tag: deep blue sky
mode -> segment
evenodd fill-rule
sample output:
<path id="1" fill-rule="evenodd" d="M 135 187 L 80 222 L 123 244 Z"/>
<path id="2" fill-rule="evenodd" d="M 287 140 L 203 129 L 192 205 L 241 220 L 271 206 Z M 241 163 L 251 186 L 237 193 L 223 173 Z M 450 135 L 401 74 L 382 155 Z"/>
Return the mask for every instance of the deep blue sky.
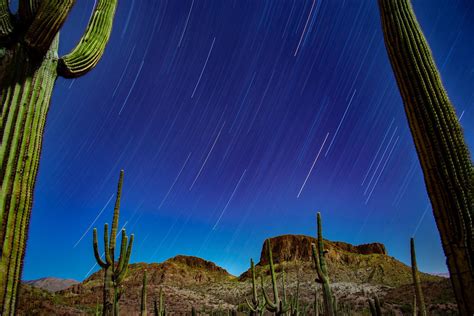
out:
<path id="1" fill-rule="evenodd" d="M 415 233 L 420 269 L 430 272 L 446 272 L 444 259 L 416 155 L 399 95 L 384 47 L 376 1 L 362 1 L 186 0 L 174 1 L 120 0 L 111 40 L 101 61 L 94 71 L 74 81 L 58 79 L 48 119 L 31 223 L 23 279 L 51 276 L 83 279 L 94 265 L 90 231 L 78 242 L 102 209 L 107 206 L 94 224 L 102 235 L 103 223 L 111 221 L 113 201 L 119 169 L 126 169 L 120 223 L 136 236 L 131 262 L 159 262 L 178 254 L 189 254 L 211 260 L 237 274 L 247 269 L 249 257 L 258 259 L 262 242 L 267 237 L 290 233 L 315 235 L 315 211 L 323 212 L 324 236 L 352 243 L 383 242 L 391 255 L 405 262 L 409 261 L 409 238 Z M 474 53 L 474 1 L 415 1 L 414 7 L 432 49 L 450 97 L 461 119 L 470 148 L 474 148 Z M 94 0 L 78 1 L 61 34 L 61 53 L 67 53 L 78 40 L 88 20 Z"/>

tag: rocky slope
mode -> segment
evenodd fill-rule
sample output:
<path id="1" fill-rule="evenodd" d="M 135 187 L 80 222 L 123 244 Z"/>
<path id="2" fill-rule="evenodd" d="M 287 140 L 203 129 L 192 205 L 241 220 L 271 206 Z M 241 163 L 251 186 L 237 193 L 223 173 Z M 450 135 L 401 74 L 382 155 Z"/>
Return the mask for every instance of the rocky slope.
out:
<path id="1" fill-rule="evenodd" d="M 251 291 L 249 270 L 238 277 L 232 276 L 224 269 L 211 262 L 199 258 L 186 256 L 178 256 L 161 263 L 139 263 L 130 265 L 129 273 L 124 281 L 124 294 L 121 300 L 121 312 L 126 315 L 138 315 L 143 270 L 147 269 L 148 281 L 148 310 L 152 312 L 153 300 L 161 287 L 166 295 L 167 311 L 178 315 L 190 311 L 192 306 L 202 311 L 234 309 L 241 308 L 245 298 L 249 296 Z M 387 254 L 384 245 L 378 243 L 356 246 L 341 242 L 326 241 L 327 261 L 333 289 L 341 305 L 350 305 L 354 315 L 367 313 L 367 299 L 376 295 L 384 302 L 383 309 L 394 310 L 399 314 L 408 313 L 411 309 L 412 292 L 410 268 Z M 53 294 L 40 292 L 26 286 L 20 299 L 21 315 L 62 315 L 93 314 L 101 302 L 102 280 L 103 273 L 98 271 L 83 282 Z M 310 250 L 311 243 L 316 240 L 312 237 L 296 235 L 284 235 L 270 239 L 277 272 L 286 271 L 288 294 L 294 293 L 298 279 L 300 284 L 300 298 L 303 305 L 313 302 L 316 275 L 312 265 Z M 448 279 L 422 273 L 421 278 L 425 288 L 425 295 L 432 315 L 446 315 L 454 310 L 454 300 Z M 266 287 L 270 286 L 266 246 L 262 246 L 261 259 L 256 266 L 257 274 L 263 276 Z"/>

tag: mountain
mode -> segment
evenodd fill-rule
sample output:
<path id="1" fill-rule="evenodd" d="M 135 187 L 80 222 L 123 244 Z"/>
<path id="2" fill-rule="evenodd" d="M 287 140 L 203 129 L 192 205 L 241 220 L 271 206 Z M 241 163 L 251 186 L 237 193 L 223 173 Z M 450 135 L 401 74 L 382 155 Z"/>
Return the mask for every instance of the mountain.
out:
<path id="1" fill-rule="evenodd" d="M 69 279 L 64 279 L 52 277 L 44 277 L 46 278 L 41 278 L 36 280 L 24 281 L 24 283 L 33 287 L 40 288 L 50 292 L 55 292 L 66 289 L 67 288 L 73 285 L 80 283 L 80 282 L 75 280 Z"/>
<path id="2" fill-rule="evenodd" d="M 167 311 L 177 314 L 189 312 L 193 306 L 201 311 L 222 310 L 242 308 L 246 297 L 250 297 L 251 289 L 250 271 L 246 271 L 237 277 L 211 262 L 200 258 L 188 256 L 177 256 L 162 263 L 139 263 L 131 264 L 123 285 L 124 293 L 120 302 L 121 310 L 124 315 L 137 315 L 139 310 L 143 271 L 147 270 L 148 282 L 148 311 L 152 312 L 154 299 L 162 288 L 164 293 Z M 411 282 L 411 269 L 403 263 L 388 255 L 383 244 L 375 243 L 356 246 L 342 242 L 325 241 L 326 256 L 332 287 L 340 305 L 350 306 L 355 315 L 367 313 L 368 305 L 367 300 L 377 295 L 382 301 L 384 310 L 394 310 L 402 313 L 410 311 L 413 294 Z M 22 315 L 33 315 L 44 308 L 44 315 L 61 315 L 94 314 L 97 307 L 101 305 L 103 275 L 102 271 L 98 271 L 82 282 L 55 293 L 43 293 L 24 284 L 20 298 L 20 310 Z M 316 273 L 313 266 L 310 250 L 311 244 L 316 241 L 313 237 L 298 235 L 284 235 L 270 239 L 277 274 L 285 270 L 288 295 L 295 292 L 299 282 L 299 296 L 303 305 L 313 303 Z M 423 273 L 421 277 L 429 310 L 431 315 L 445 315 L 455 310 L 454 298 L 448 279 Z M 270 291 L 270 284 L 267 250 L 264 242 L 259 261 L 256 266 L 257 275 L 263 276 L 266 289 Z"/>

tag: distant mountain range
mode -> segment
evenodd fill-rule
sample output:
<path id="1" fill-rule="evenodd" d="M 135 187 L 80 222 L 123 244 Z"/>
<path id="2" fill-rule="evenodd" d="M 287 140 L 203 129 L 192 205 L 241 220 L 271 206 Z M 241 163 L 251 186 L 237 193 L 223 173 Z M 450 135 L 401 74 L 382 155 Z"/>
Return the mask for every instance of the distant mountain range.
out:
<path id="1" fill-rule="evenodd" d="M 69 287 L 77 284 L 81 282 L 71 279 L 64 279 L 53 277 L 45 277 L 36 280 L 24 281 L 24 284 L 30 285 L 30 286 L 46 290 L 46 291 L 53 292 L 53 293 L 58 291 L 63 290 Z"/>
<path id="2" fill-rule="evenodd" d="M 200 258 L 188 256 L 177 256 L 162 263 L 141 263 L 131 264 L 124 285 L 124 293 L 120 302 L 123 315 L 137 315 L 140 307 L 140 298 L 143 271 L 147 269 L 148 283 L 148 307 L 150 315 L 153 310 L 153 301 L 161 287 L 165 295 L 167 311 L 182 314 L 190 311 L 193 306 L 198 310 L 205 311 L 240 308 L 251 293 L 250 272 L 246 271 L 237 277 L 230 274 L 224 269 L 211 262 Z M 405 313 L 410 310 L 413 297 L 411 268 L 387 254 L 384 244 L 376 243 L 355 246 L 342 242 L 325 241 L 326 257 L 333 290 L 340 304 L 350 305 L 355 315 L 367 313 L 368 305 L 367 300 L 377 295 L 383 302 L 383 309 Z M 93 314 L 102 299 L 103 272 L 99 271 L 80 283 L 70 280 L 47 278 L 23 284 L 19 302 L 20 314 L 27 315 L 37 314 L 62 315 Z M 299 283 L 299 296 L 302 304 L 312 304 L 314 296 L 316 272 L 313 267 L 310 249 L 311 245 L 316 240 L 312 237 L 299 235 L 284 235 L 270 239 L 277 273 L 285 271 L 287 282 L 287 291 L 289 295 L 296 291 L 297 279 Z M 449 280 L 444 277 L 421 273 L 421 278 L 430 315 L 445 315 L 456 310 L 455 303 Z M 270 285 L 266 247 L 262 247 L 260 259 L 256 266 L 256 274 L 264 276 L 265 284 L 269 291 Z"/>

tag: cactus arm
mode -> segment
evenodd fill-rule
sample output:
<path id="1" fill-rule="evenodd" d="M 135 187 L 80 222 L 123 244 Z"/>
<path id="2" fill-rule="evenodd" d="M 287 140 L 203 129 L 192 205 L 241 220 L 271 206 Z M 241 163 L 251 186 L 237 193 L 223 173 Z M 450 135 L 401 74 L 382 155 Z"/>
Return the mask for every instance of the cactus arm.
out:
<path id="1" fill-rule="evenodd" d="M 108 267 L 108 264 L 101 259 L 100 253 L 98 247 L 98 243 L 97 230 L 95 227 L 93 230 L 93 245 L 94 255 L 96 260 L 100 267 L 105 269 L 106 268 Z"/>
<path id="2" fill-rule="evenodd" d="M 370 312 L 372 316 L 378 316 L 376 310 L 374 302 L 369 298 L 368 300 Z"/>
<path id="3" fill-rule="evenodd" d="M 7 0 L 0 0 L 0 40 L 8 36 L 13 32 L 14 28 L 13 22 L 12 15 L 9 8 L 9 1 Z"/>
<path id="4" fill-rule="evenodd" d="M 125 260 L 127 247 L 128 239 L 128 238 L 126 235 L 125 229 L 122 230 L 122 235 L 120 253 L 118 263 L 119 270 L 122 268 Z"/>
<path id="5" fill-rule="evenodd" d="M 49 48 L 54 38 L 57 34 L 64 23 L 76 0 L 44 0 L 41 4 L 38 10 L 33 21 L 26 32 L 24 40 L 27 45 L 42 56 Z"/>
<path id="6" fill-rule="evenodd" d="M 117 284 L 118 283 L 121 283 L 124 278 L 125 277 L 128 270 L 129 262 L 133 244 L 134 239 L 134 235 L 132 234 L 129 241 L 126 254 L 124 260 L 123 259 L 123 264 L 119 269 L 116 279 Z"/>
<path id="7" fill-rule="evenodd" d="M 256 312 L 258 311 L 257 308 L 255 308 L 254 304 L 250 303 L 246 297 L 245 300 L 247 306 L 252 312 Z"/>
<path id="8" fill-rule="evenodd" d="M 115 253 L 116 238 L 118 227 L 118 222 L 120 211 L 120 204 L 122 188 L 124 172 L 121 169 L 120 173 L 118 185 L 117 190 L 117 194 L 114 209 L 112 225 L 110 240 L 110 254 L 112 261 L 114 263 Z"/>
<path id="9" fill-rule="evenodd" d="M 474 217 L 474 168 L 459 120 L 444 88 L 429 47 L 414 13 L 409 0 L 392 1 L 388 0 L 378 0 L 386 50 L 402 97 L 407 118 L 422 169 L 426 186 L 446 257 L 452 283 L 460 314 L 467 315 L 474 315 L 474 301 L 471 296 L 474 291 L 474 231 L 472 222 Z"/>
<path id="10" fill-rule="evenodd" d="M 255 268 L 253 259 L 251 259 L 251 265 L 252 283 L 252 289 L 253 299 L 253 303 L 258 304 L 258 298 L 256 284 Z"/>
<path id="11" fill-rule="evenodd" d="M 66 78 L 75 78 L 83 75 L 95 67 L 103 54 L 111 33 L 113 21 L 117 4 L 117 0 L 97 0 L 97 3 L 84 35 L 80 40 L 77 46 L 68 54 L 60 58 L 58 66 L 58 74 Z"/>
<path id="12" fill-rule="evenodd" d="M 265 304 L 267 308 L 270 312 L 275 312 L 278 307 L 278 305 L 272 302 L 268 295 L 267 294 L 264 287 L 263 279 L 261 276 L 261 286 L 263 295 L 265 302 Z"/>
<path id="13" fill-rule="evenodd" d="M 426 308 L 425 305 L 423 293 L 422 291 L 420 279 L 418 271 L 416 256 L 416 252 L 415 247 L 414 238 L 411 238 L 410 241 L 411 264 L 412 268 L 412 275 L 416 298 L 417 304 L 419 307 L 419 315 L 422 316 L 426 316 L 427 314 Z"/>
<path id="14" fill-rule="evenodd" d="M 381 304 L 379 299 L 378 296 L 375 296 L 374 302 L 375 304 L 375 308 L 377 315 L 381 316 L 382 315 L 381 308 Z"/>
<path id="15" fill-rule="evenodd" d="M 105 258 L 108 265 L 113 265 L 114 263 L 113 259 L 112 259 L 110 250 L 109 245 L 109 237 L 108 230 L 108 226 L 107 222 L 104 226 L 104 244 Z"/>

